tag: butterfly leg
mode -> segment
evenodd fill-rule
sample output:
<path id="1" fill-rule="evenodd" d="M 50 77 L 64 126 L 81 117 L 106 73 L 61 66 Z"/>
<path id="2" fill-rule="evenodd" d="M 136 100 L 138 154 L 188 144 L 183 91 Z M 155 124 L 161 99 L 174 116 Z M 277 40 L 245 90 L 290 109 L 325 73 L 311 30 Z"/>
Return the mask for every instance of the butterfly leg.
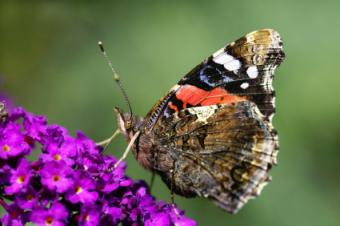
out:
<path id="1" fill-rule="evenodd" d="M 173 169 L 170 170 L 171 176 L 171 185 L 170 183 L 171 195 L 170 193 L 171 197 L 171 202 L 174 209 L 174 211 L 177 217 L 179 217 L 180 216 L 176 207 L 175 200 L 174 200 L 175 198 L 174 191 L 173 187 L 174 189 L 174 184 L 175 170 L 174 172 L 175 167 L 173 165 Z"/>
<path id="2" fill-rule="evenodd" d="M 152 173 L 149 186 L 150 190 L 149 188 L 150 192 L 151 193 L 155 178 L 155 172 L 152 172 Z"/>
<path id="3" fill-rule="evenodd" d="M 105 151 L 109 145 L 113 140 L 121 131 L 118 128 L 113 134 L 112 136 L 107 139 L 100 142 L 96 143 L 97 146 L 103 146 L 104 150 Z"/>
<path id="4" fill-rule="evenodd" d="M 121 158 L 115 163 L 114 168 L 116 168 L 127 156 L 130 151 L 132 146 L 140 134 L 140 131 L 138 131 L 131 139 L 129 144 L 128 145 Z"/>
<path id="5" fill-rule="evenodd" d="M 171 197 L 171 201 L 172 205 L 175 205 L 174 198 L 173 184 L 174 182 L 174 170 L 172 169 L 170 170 L 171 176 L 171 187 L 170 185 L 171 194 L 170 192 Z"/>

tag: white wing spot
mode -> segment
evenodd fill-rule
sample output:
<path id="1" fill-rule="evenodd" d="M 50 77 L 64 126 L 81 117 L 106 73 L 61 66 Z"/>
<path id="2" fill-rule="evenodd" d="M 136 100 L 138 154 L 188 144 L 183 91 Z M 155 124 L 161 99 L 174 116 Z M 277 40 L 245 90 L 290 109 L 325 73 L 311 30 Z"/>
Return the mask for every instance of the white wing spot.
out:
<path id="1" fill-rule="evenodd" d="M 234 71 L 234 72 L 240 69 L 241 65 L 241 62 L 235 58 L 231 55 L 230 55 L 226 52 L 224 52 L 224 49 L 219 49 L 214 55 L 213 53 L 213 60 L 214 62 L 219 64 L 223 64 L 226 69 L 230 71 Z M 221 51 L 223 50 L 223 52 Z"/>
<path id="2" fill-rule="evenodd" d="M 197 116 L 197 120 L 202 122 L 205 123 L 207 122 L 207 119 L 213 115 L 218 107 L 216 106 L 206 106 L 202 107 L 190 108 L 187 110 L 192 114 L 196 115 Z"/>
<path id="3" fill-rule="evenodd" d="M 224 64 L 224 66 L 227 70 L 232 71 L 234 71 L 240 69 L 241 65 L 240 61 L 235 59 L 233 60 L 228 62 Z"/>
<path id="4" fill-rule="evenodd" d="M 249 83 L 245 82 L 243 83 L 239 86 L 243 89 L 247 89 L 249 87 Z"/>
<path id="5" fill-rule="evenodd" d="M 257 66 L 254 65 L 249 67 L 248 68 L 246 72 L 250 79 L 251 78 L 257 78 L 258 74 L 258 71 Z"/>
<path id="6" fill-rule="evenodd" d="M 224 64 L 226 63 L 234 60 L 234 57 L 226 53 L 223 53 L 213 58 L 213 61 L 216 63 L 220 64 Z"/>

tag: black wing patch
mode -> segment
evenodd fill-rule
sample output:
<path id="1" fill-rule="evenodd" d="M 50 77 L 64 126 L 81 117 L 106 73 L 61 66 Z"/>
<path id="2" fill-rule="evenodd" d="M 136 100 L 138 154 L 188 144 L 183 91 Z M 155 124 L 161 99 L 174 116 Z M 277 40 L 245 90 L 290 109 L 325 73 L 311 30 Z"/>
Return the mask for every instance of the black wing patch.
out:
<path id="1" fill-rule="evenodd" d="M 271 29 L 262 29 L 248 34 L 234 42 L 219 50 L 196 67 L 185 76 L 178 84 L 183 85 L 190 84 L 205 90 L 211 90 L 217 87 L 222 87 L 232 94 L 240 96 L 244 96 L 251 101 L 257 104 L 260 111 L 265 116 L 266 120 L 271 120 L 271 117 L 275 111 L 275 103 L 274 99 L 275 93 L 272 84 L 275 69 L 280 65 L 284 58 L 283 46 L 279 33 Z"/>

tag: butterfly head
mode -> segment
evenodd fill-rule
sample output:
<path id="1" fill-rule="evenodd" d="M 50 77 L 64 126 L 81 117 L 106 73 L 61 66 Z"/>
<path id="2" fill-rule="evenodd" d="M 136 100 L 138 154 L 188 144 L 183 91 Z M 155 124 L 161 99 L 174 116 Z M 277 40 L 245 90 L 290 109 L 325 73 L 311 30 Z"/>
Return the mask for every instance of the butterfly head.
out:
<path id="1" fill-rule="evenodd" d="M 120 109 L 116 107 L 114 110 L 116 115 L 117 125 L 118 129 L 129 139 L 133 138 L 132 137 L 138 130 L 142 124 L 143 122 L 143 118 L 131 115 L 130 113 L 126 112 L 124 112 Z"/>

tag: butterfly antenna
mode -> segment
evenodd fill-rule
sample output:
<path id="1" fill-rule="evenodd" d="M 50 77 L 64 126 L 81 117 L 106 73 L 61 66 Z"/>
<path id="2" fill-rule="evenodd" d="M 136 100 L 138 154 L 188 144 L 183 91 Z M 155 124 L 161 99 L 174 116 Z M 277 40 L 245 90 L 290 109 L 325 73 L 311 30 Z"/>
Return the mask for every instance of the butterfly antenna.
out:
<path id="1" fill-rule="evenodd" d="M 114 81 L 116 82 L 120 89 L 124 97 L 125 101 L 128 106 L 130 114 L 130 118 L 132 118 L 132 114 L 133 114 L 131 105 L 127 95 L 123 87 L 119 76 L 113 67 L 112 63 L 105 50 L 102 42 L 100 41 L 99 40 L 98 45 L 102 53 L 106 59 L 110 68 L 111 69 Z"/>

